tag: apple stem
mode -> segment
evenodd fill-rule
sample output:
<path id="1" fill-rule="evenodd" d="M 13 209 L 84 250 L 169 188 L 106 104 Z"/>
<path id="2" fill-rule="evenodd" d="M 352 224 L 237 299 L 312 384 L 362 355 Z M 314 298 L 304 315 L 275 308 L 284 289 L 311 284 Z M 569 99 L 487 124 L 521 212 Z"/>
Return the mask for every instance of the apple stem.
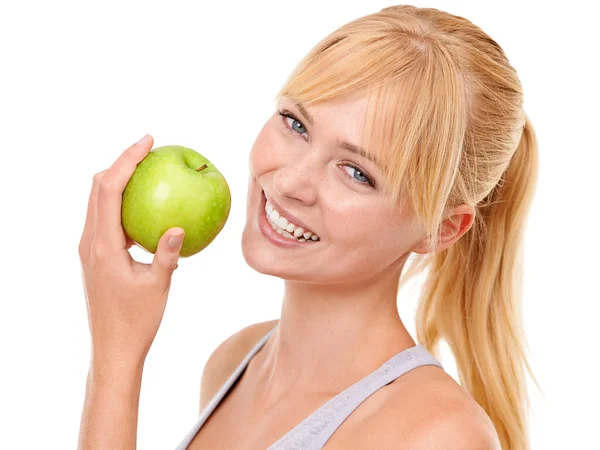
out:
<path id="1" fill-rule="evenodd" d="M 202 166 L 195 170 L 198 172 L 199 172 L 204 169 L 207 168 L 207 164 L 203 164 Z"/>

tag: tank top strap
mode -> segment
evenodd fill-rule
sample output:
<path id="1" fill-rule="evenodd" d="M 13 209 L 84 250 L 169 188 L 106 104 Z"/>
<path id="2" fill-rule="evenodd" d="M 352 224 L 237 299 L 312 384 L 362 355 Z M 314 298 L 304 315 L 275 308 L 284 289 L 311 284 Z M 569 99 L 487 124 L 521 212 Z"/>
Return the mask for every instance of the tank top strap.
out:
<path id="1" fill-rule="evenodd" d="M 270 446 L 267 450 L 316 449 L 321 449 L 337 429 L 358 406 L 367 398 L 382 387 L 390 383 L 402 375 L 420 366 L 429 365 L 437 366 L 443 369 L 442 365 L 423 345 L 418 344 L 400 352 L 392 357 L 372 373 L 357 382 L 327 402 L 279 440 Z"/>
<path id="2" fill-rule="evenodd" d="M 186 450 L 193 439 L 198 432 L 229 391 L 232 386 L 242 374 L 251 360 L 257 352 L 261 349 L 275 329 L 271 329 L 266 335 L 265 334 L 246 355 L 233 372 L 201 412 L 194 425 L 177 447 L 175 450 Z"/>

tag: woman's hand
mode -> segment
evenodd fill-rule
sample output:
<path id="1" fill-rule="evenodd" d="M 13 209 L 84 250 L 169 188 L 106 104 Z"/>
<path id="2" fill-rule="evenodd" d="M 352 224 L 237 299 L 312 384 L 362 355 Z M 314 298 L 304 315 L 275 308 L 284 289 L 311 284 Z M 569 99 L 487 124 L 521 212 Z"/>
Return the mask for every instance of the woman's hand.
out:
<path id="1" fill-rule="evenodd" d="M 126 235 L 121 224 L 122 194 L 138 163 L 142 161 L 152 148 L 153 140 L 149 135 L 124 151 L 111 167 L 95 175 L 89 199 L 86 221 L 79 245 L 79 249 L 92 345 L 92 364 L 96 370 L 112 366 L 137 366 L 142 365 L 158 330 L 165 309 L 173 271 L 177 268 L 180 248 L 184 237 L 182 228 L 168 229 L 161 238 L 151 265 L 134 261 L 128 250 L 134 243 Z"/>
<path id="2" fill-rule="evenodd" d="M 133 261 L 127 249 L 134 244 L 125 234 L 121 224 L 122 193 L 137 166 L 152 149 L 153 139 L 148 135 L 124 152 L 110 168 L 95 175 L 89 199 L 86 221 L 79 245 L 79 249 L 92 345 L 92 355 L 86 386 L 86 392 L 81 421 L 78 450 L 106 449 L 129 450 L 136 448 L 139 399 L 144 361 L 160 325 L 165 308 L 173 272 L 177 267 L 184 232 L 182 228 L 168 229 L 161 238 L 151 265 Z"/>

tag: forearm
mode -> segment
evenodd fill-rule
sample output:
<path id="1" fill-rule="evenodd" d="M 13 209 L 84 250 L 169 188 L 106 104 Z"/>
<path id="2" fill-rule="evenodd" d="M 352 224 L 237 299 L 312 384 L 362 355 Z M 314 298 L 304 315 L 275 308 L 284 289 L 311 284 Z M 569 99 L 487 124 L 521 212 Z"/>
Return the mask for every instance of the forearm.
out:
<path id="1" fill-rule="evenodd" d="M 93 363 L 89 369 L 86 387 L 86 392 L 80 427 L 78 450 L 96 450 L 100 449 L 131 450 L 136 449 L 138 411 L 143 368 L 143 364 L 129 365 L 125 367 L 95 367 Z"/>

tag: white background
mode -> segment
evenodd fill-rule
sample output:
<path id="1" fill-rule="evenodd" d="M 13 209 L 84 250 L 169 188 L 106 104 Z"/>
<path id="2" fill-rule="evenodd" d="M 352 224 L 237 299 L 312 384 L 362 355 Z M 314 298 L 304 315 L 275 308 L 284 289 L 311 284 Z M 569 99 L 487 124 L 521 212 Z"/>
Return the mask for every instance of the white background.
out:
<path id="1" fill-rule="evenodd" d="M 222 340 L 246 325 L 279 317 L 283 281 L 256 273 L 243 260 L 239 241 L 245 220 L 248 154 L 256 135 L 274 109 L 273 97 L 293 67 L 311 47 L 341 24 L 393 4 L 381 1 L 148 2 L 72 2 L 62 1 L 4 1 L 0 7 L 0 223 L 1 251 L 0 368 L 1 448 L 76 448 L 89 354 L 89 338 L 77 247 L 83 227 L 92 175 L 110 166 L 123 150 L 148 132 L 154 136 L 156 146 L 180 143 L 204 154 L 223 172 L 232 190 L 232 210 L 227 224 L 215 241 L 198 256 L 179 262 L 164 319 L 145 366 L 140 407 L 138 448 L 145 449 L 174 448 L 193 425 L 198 413 L 200 374 L 209 355 Z M 598 138 L 598 58 L 597 17 L 590 11 L 595 2 L 572 1 L 554 6 L 549 2 L 413 1 L 416 6 L 435 7 L 467 18 L 481 27 L 503 47 L 524 85 L 526 110 L 539 136 L 541 159 L 539 185 L 526 233 L 524 317 L 532 365 L 544 391 L 543 395 L 530 383 L 532 403 L 531 436 L 534 449 L 590 448 L 597 439 L 599 391 L 597 319 L 599 310 L 598 167 L 600 163 Z M 400 313 L 414 335 L 413 317 L 418 288 L 399 295 Z M 450 374 L 456 376 L 451 355 L 445 352 L 442 360 Z M 137 248 L 131 250 L 135 259 L 150 262 L 149 255 Z"/>

